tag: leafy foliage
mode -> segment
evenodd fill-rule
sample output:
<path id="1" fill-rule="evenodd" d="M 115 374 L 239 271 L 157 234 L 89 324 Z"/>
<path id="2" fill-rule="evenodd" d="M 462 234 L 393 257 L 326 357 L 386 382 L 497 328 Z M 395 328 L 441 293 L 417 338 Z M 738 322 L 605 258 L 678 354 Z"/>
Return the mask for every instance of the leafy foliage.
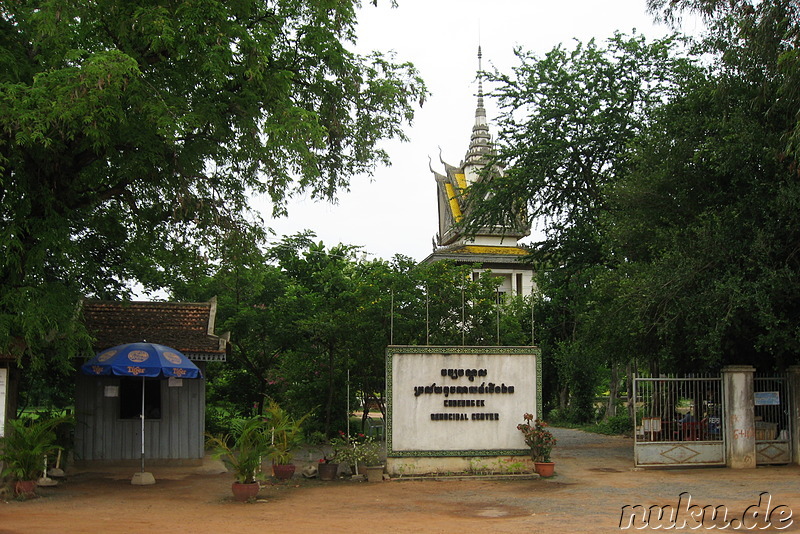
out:
<path id="1" fill-rule="evenodd" d="M 493 92 L 501 107 L 499 143 L 494 165 L 506 168 L 504 173 L 488 172 L 482 181 L 474 185 L 471 197 L 477 200 L 470 225 L 513 224 L 520 202 L 526 203 L 529 221 L 544 223 L 548 240 L 538 246 L 542 261 L 598 262 L 601 253 L 597 239 L 599 215 L 609 208 L 604 189 L 628 173 L 629 143 L 648 121 L 647 111 L 669 96 L 679 83 L 682 71 L 689 68 L 690 62 L 675 57 L 674 52 L 679 43 L 675 37 L 649 43 L 641 36 L 627 37 L 617 34 L 602 47 L 591 40 L 588 44 L 577 43 L 571 50 L 558 46 L 541 58 L 520 49 L 516 51 L 520 62 L 511 75 L 496 73 L 489 79 L 500 86 Z"/>
<path id="2" fill-rule="evenodd" d="M 655 182 L 643 181 L 642 193 L 663 202 L 662 214 L 673 210 L 681 220 L 665 219 L 656 235 L 665 250 L 643 275 L 654 279 L 653 290 L 662 287 L 664 291 L 650 293 L 648 311 L 661 334 L 675 344 L 686 338 L 689 352 L 714 363 L 751 363 L 767 369 L 781 369 L 796 361 L 800 339 L 796 327 L 799 304 L 792 289 L 800 282 L 800 264 L 797 260 L 798 145 L 800 99 L 797 90 L 800 73 L 796 59 L 800 35 L 800 13 L 796 2 L 779 0 L 767 2 L 697 0 L 668 5 L 652 0 L 649 7 L 668 20 L 680 16 L 683 9 L 701 13 L 710 27 L 705 51 L 715 54 L 717 70 L 700 83 L 687 88 L 685 98 L 662 112 L 662 130 L 653 134 L 651 145 L 664 156 L 669 138 L 677 149 L 655 167 Z M 665 172 L 674 175 L 675 188 L 665 178 Z M 667 264 L 678 272 L 668 275 Z M 689 194 L 674 194 L 680 187 Z"/>
<path id="3" fill-rule="evenodd" d="M 175 287 L 176 297 L 200 301 L 218 294 L 218 328 L 231 330 L 234 350 L 224 368 L 208 368 L 210 402 L 223 404 L 232 413 L 262 413 L 265 398 L 277 399 L 290 414 L 311 413 L 306 425 L 327 435 L 346 425 L 348 399 L 352 408 L 378 406 L 381 410 L 385 386 L 385 347 L 392 343 L 496 344 L 499 318 L 501 343 L 523 343 L 530 339 L 530 302 L 514 298 L 498 305 L 495 280 L 488 273 L 473 281 L 469 269 L 446 263 L 420 266 L 408 258 L 396 257 L 391 261 L 358 259 L 358 248 L 346 245 L 327 247 L 308 232 L 285 238 L 263 251 L 250 247 L 219 266 L 214 275 Z M 347 399 L 348 375 L 351 398 Z"/>
<path id="4" fill-rule="evenodd" d="M 348 436 L 343 431 L 339 431 L 338 435 L 330 440 L 334 460 L 339 463 L 346 465 L 353 466 L 360 464 L 367 466 L 376 466 L 380 464 L 380 444 L 375 442 L 372 437 L 359 433 L 354 436 Z"/>
<path id="5" fill-rule="evenodd" d="M 534 245 L 530 258 L 539 273 L 537 284 L 543 296 L 537 304 L 538 340 L 543 349 L 546 384 L 558 383 L 549 392 L 572 421 L 591 419 L 593 400 L 600 382 L 600 369 L 626 359 L 627 353 L 616 355 L 621 341 L 632 345 L 618 334 L 639 328 L 630 316 L 606 307 L 615 297 L 593 293 L 595 289 L 611 289 L 597 284 L 617 264 L 616 250 L 609 246 L 609 235 L 615 228 L 616 203 L 610 192 L 631 174 L 636 139 L 649 127 L 653 110 L 673 98 L 696 69 L 695 60 L 678 55 L 683 42 L 675 36 L 651 42 L 642 37 L 617 34 L 604 43 L 576 43 L 571 50 L 560 46 L 541 57 L 518 50 L 519 64 L 511 74 L 494 73 L 490 79 L 499 86 L 494 92 L 501 105 L 499 145 L 492 167 L 505 168 L 505 172 L 488 174 L 471 191 L 471 198 L 482 199 L 473 209 L 468 227 L 511 223 L 524 203 L 531 224 L 542 226 L 546 239 Z"/>
<path id="6" fill-rule="evenodd" d="M 275 401 L 270 401 L 265 413 L 265 419 L 266 423 L 269 427 L 272 443 L 271 449 L 268 455 L 276 464 L 286 465 L 291 463 L 293 449 L 300 445 L 303 437 L 302 430 L 303 422 L 310 416 L 310 412 L 297 419 L 294 418 Z"/>
<path id="7" fill-rule="evenodd" d="M 521 431 L 524 437 L 525 443 L 529 446 L 531 453 L 531 457 L 534 462 L 551 462 L 550 454 L 557 441 L 550 431 L 546 429 L 547 424 L 537 418 L 534 420 L 533 414 L 524 413 L 524 422 L 517 425 L 517 429 Z"/>
<path id="8" fill-rule="evenodd" d="M 304 190 L 316 198 L 333 199 L 355 173 L 368 173 L 389 159 L 377 142 L 398 136 L 427 92 L 412 65 L 378 54 L 359 56 L 350 51 L 355 38 L 357 1 L 215 1 L 164 3 L 111 0 L 22 0 L 0 4 L 0 269 L 0 350 L 33 359 L 34 364 L 51 369 L 86 350 L 90 342 L 80 326 L 77 302 L 83 296 L 106 298 L 125 296 L 132 280 L 151 290 L 204 275 L 210 260 L 220 258 L 218 235 L 258 229 L 261 221 L 248 215 L 248 198 L 256 193 L 272 200 L 275 213 L 284 213 L 286 196 Z"/>
<path id="9" fill-rule="evenodd" d="M 207 434 L 206 444 L 212 451 L 212 458 L 221 459 L 226 466 L 234 471 L 237 482 L 244 483 L 252 483 L 263 476 L 262 471 L 262 461 L 272 450 L 270 428 L 262 416 L 255 416 L 246 419 L 238 418 L 231 420 L 230 424 L 232 429 L 231 434 L 219 434 L 215 435 Z"/>
<path id="10" fill-rule="evenodd" d="M 59 417 L 35 419 L 14 419 L 8 420 L 9 434 L 0 439 L 0 460 L 4 465 L 2 476 L 11 476 L 14 480 L 21 481 L 37 480 L 43 472 L 44 462 L 44 457 L 58 450 L 56 429 L 61 425 L 72 423 L 72 418 L 67 416 Z"/>
<path id="11" fill-rule="evenodd" d="M 517 205 L 527 205 L 531 222 L 544 226 L 545 239 L 534 247 L 531 259 L 537 263 L 542 297 L 537 314 L 537 329 L 545 355 L 544 373 L 559 383 L 554 399 L 562 415 L 572 421 L 591 419 L 593 398 L 608 370 L 615 395 L 621 367 L 653 373 L 711 371 L 727 364 L 753 364 L 764 370 L 780 370 L 797 361 L 800 339 L 797 292 L 800 275 L 798 256 L 798 180 L 797 139 L 799 110 L 797 50 L 800 20 L 797 3 L 701 0 L 670 2 L 652 0 L 649 7 L 666 19 L 678 17 L 682 8 L 702 13 L 710 27 L 706 40 L 681 46 L 683 40 L 674 37 L 653 42 L 616 35 L 603 46 L 579 43 L 571 50 L 559 47 L 540 58 L 519 51 L 520 65 L 510 74 L 493 74 L 503 111 L 496 167 L 506 166 L 505 174 L 485 180 L 476 198 L 484 199 L 471 225 L 510 222 Z"/>

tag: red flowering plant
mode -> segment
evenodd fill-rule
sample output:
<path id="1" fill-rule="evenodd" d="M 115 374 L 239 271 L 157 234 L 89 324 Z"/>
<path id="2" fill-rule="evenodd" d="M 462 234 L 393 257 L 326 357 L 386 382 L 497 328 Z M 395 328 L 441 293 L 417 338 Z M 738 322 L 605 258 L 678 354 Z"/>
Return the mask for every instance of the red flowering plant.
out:
<path id="1" fill-rule="evenodd" d="M 517 425 L 517 429 L 523 433 L 525 443 L 530 447 L 531 453 L 531 457 L 534 462 L 550 462 L 550 455 L 556 443 L 556 440 L 550 431 L 546 429 L 547 424 L 537 418 L 534 420 L 533 414 L 524 413 L 524 422 Z"/>

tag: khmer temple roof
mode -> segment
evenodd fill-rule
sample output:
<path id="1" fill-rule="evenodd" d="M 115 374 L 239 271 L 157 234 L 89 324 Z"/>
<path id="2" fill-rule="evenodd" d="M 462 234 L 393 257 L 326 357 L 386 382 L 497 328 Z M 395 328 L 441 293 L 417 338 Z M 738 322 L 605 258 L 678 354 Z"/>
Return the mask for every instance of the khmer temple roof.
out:
<path id="1" fill-rule="evenodd" d="M 444 169 L 443 173 L 430 167 L 437 185 L 439 218 L 439 231 L 434 241 L 434 248 L 464 244 L 464 237 L 459 225 L 468 213 L 467 199 L 470 185 L 481 179 L 481 173 L 494 151 L 493 143 L 489 129 L 484 101 L 481 73 L 482 51 L 478 46 L 478 81 L 477 104 L 475 112 L 475 120 L 472 130 L 469 146 L 464 159 L 458 167 L 445 162 L 440 152 L 439 159 Z M 480 228 L 476 235 L 515 240 L 529 234 L 529 230 L 521 225 L 517 228 L 503 227 Z M 493 172 L 503 172 L 500 168 Z"/>

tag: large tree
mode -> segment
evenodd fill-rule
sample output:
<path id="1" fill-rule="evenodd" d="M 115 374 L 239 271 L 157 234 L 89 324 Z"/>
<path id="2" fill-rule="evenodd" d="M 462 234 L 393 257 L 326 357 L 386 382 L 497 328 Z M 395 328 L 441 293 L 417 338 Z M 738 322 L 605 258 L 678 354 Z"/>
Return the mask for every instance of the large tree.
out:
<path id="1" fill-rule="evenodd" d="M 598 362 L 647 366 L 653 372 L 710 370 L 726 364 L 749 363 L 765 370 L 779 370 L 799 360 L 800 233 L 797 133 L 800 116 L 798 52 L 800 11 L 795 1 L 689 0 L 674 2 L 652 0 L 649 5 L 669 19 L 682 7 L 702 11 L 710 25 L 708 37 L 683 50 L 668 46 L 669 40 L 646 45 L 617 37 L 606 50 L 578 46 L 570 54 L 559 48 L 542 58 L 524 56 L 512 76 L 496 76 L 504 112 L 497 163 L 509 165 L 506 173 L 487 182 L 473 197 L 485 199 L 481 222 L 508 221 L 521 203 L 545 226 L 546 238 L 533 252 L 541 267 L 545 326 L 542 344 L 557 362 L 563 387 L 576 388 Z"/>
<path id="2" fill-rule="evenodd" d="M 631 355 L 607 349 L 614 336 L 598 334 L 594 317 L 612 318 L 609 308 L 600 314 L 597 309 L 610 299 L 598 298 L 591 293 L 595 278 L 619 261 L 608 245 L 610 218 L 616 207 L 608 193 L 630 174 L 634 140 L 649 126 L 652 110 L 673 98 L 686 78 L 696 69 L 693 61 L 680 55 L 682 41 L 675 36 L 650 42 L 640 35 L 626 36 L 617 34 L 604 43 L 577 43 L 572 47 L 559 46 L 542 56 L 518 50 L 519 64 L 510 74 L 496 73 L 491 76 L 501 110 L 497 154 L 493 162 L 505 172 L 488 174 L 470 191 L 470 198 L 480 199 L 472 212 L 471 226 L 513 223 L 523 207 L 531 224 L 544 230 L 545 238 L 533 246 L 532 257 L 540 274 L 539 285 L 544 293 L 538 339 L 545 352 L 546 371 L 558 376 L 558 406 L 577 420 L 588 418 L 603 364 L 615 369 Z"/>
<path id="3" fill-rule="evenodd" d="M 547 239 L 535 245 L 540 260 L 558 255 L 557 262 L 592 263 L 599 261 L 598 218 L 609 209 L 606 193 L 607 188 L 629 172 L 630 143 L 648 122 L 648 111 L 670 97 L 680 84 L 685 71 L 691 68 L 691 62 L 676 54 L 680 41 L 673 37 L 650 42 L 643 37 L 617 34 L 604 43 L 577 43 L 571 48 L 560 45 L 541 57 L 520 49 L 516 51 L 520 63 L 510 74 L 496 73 L 489 75 L 500 108 L 498 145 L 493 164 L 506 170 L 500 174 L 487 165 L 486 177 L 472 187 L 470 197 L 476 200 L 471 213 L 470 228 L 494 224 L 514 225 L 521 212 L 527 212 L 528 222 L 544 230 Z"/>
<path id="4" fill-rule="evenodd" d="M 75 354 L 81 335 L 73 326 L 79 296 L 110 297 L 123 295 L 131 279 L 156 288 L 175 278 L 192 278 L 195 267 L 216 251 L 217 234 L 253 221 L 243 216 L 252 193 L 271 197 L 276 214 L 284 211 L 284 200 L 295 191 L 306 190 L 317 198 L 332 198 L 357 173 L 369 172 L 389 158 L 376 144 L 386 137 L 403 137 L 401 126 L 412 118 L 414 105 L 425 97 L 425 89 L 414 68 L 378 54 L 363 57 L 354 53 L 357 0 L 243 0 L 239 1 L 23 0 L 0 3 L 0 293 L 0 351 L 40 357 Z"/>
<path id="5" fill-rule="evenodd" d="M 800 105 L 796 86 L 800 76 L 797 60 L 800 13 L 797 3 L 777 0 L 755 3 L 698 1 L 673 3 L 664 13 L 670 17 L 679 6 L 702 10 L 710 25 L 710 35 L 701 49 L 714 59 L 711 69 L 682 87 L 682 96 L 657 111 L 651 128 L 637 142 L 636 170 L 616 194 L 621 211 L 616 224 L 618 242 L 644 242 L 638 262 L 626 266 L 629 285 L 623 296 L 659 341 L 664 363 L 674 370 L 686 370 L 730 364 L 753 364 L 765 370 L 779 370 L 796 361 L 800 352 L 800 302 L 797 289 L 800 285 L 800 235 L 797 133 Z M 653 8 L 664 7 L 662 2 L 651 2 Z"/>
<path id="6" fill-rule="evenodd" d="M 773 115 L 788 114 L 786 128 L 782 133 L 784 144 L 781 149 L 796 160 L 800 157 L 800 57 L 800 4 L 795 0 L 648 0 L 649 9 L 664 21 L 671 22 L 679 21 L 687 13 L 701 16 L 708 28 L 707 46 L 718 55 L 720 62 L 728 67 L 734 67 L 752 83 L 772 87 L 758 95 L 758 101 Z"/>

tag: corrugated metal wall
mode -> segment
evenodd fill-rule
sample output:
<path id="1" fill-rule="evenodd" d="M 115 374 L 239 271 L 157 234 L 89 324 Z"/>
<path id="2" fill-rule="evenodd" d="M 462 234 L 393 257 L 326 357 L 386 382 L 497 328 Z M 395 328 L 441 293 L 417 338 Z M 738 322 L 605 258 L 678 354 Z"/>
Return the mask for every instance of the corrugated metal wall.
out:
<path id="1" fill-rule="evenodd" d="M 76 391 L 75 459 L 80 461 L 97 460 L 135 460 L 141 457 L 140 419 L 120 419 L 120 397 L 104 397 L 105 387 L 119 384 L 121 378 L 77 375 Z M 183 380 L 180 387 L 169 387 L 168 380 L 159 380 L 161 391 L 161 420 L 145 420 L 145 458 L 154 460 L 203 459 L 204 453 L 205 380 Z"/>

